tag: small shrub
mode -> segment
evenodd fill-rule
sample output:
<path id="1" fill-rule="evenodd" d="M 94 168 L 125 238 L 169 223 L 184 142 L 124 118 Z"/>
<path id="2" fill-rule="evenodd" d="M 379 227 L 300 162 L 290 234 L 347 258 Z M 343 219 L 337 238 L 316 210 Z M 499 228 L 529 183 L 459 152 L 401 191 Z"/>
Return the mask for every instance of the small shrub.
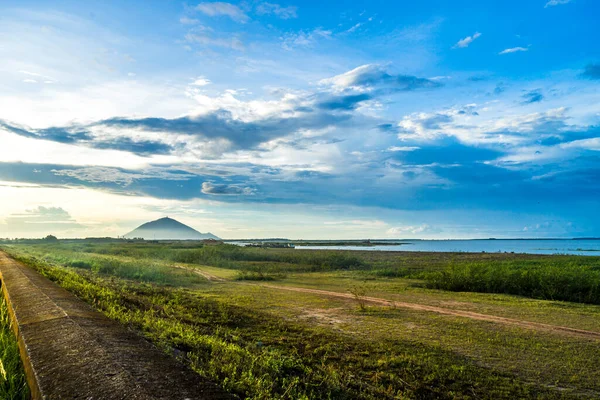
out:
<path id="1" fill-rule="evenodd" d="M 367 304 L 365 297 L 366 293 L 366 289 L 364 286 L 360 285 L 355 285 L 351 287 L 348 290 L 354 297 L 361 311 L 365 311 L 366 309 L 366 302 Z"/>

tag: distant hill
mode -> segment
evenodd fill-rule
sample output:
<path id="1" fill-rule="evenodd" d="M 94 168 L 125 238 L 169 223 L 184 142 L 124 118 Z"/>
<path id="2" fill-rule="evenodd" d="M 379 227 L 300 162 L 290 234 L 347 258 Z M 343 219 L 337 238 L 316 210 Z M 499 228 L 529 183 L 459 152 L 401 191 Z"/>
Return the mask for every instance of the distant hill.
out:
<path id="1" fill-rule="evenodd" d="M 171 218 L 166 217 L 158 220 L 146 223 L 140 226 L 128 234 L 124 235 L 124 238 L 142 238 L 146 240 L 201 240 L 210 239 L 221 240 L 218 237 L 210 233 L 201 233 L 194 229 Z"/>

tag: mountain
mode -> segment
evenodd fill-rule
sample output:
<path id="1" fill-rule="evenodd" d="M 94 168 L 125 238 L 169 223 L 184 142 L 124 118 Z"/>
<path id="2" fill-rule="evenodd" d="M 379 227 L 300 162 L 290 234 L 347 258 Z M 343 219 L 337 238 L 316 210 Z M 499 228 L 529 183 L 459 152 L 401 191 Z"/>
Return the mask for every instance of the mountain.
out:
<path id="1" fill-rule="evenodd" d="M 146 240 L 198 240 L 211 239 L 220 240 L 218 237 L 210 233 L 201 233 L 194 229 L 171 218 L 166 217 L 158 220 L 146 223 L 140 226 L 128 234 L 124 235 L 124 238 L 142 238 Z"/>

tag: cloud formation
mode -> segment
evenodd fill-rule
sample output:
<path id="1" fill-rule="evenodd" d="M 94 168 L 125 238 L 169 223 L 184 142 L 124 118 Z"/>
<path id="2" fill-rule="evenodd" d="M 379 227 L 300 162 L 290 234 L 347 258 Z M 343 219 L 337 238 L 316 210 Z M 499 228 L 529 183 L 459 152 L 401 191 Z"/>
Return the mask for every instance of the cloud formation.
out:
<path id="1" fill-rule="evenodd" d="M 256 8 L 256 13 L 259 15 L 274 15 L 284 20 L 288 19 L 297 18 L 297 7 L 293 6 L 283 7 L 277 4 L 265 2 L 259 4 Z"/>
<path id="2" fill-rule="evenodd" d="M 509 48 L 505 49 L 498 53 L 500 55 L 509 54 L 519 52 L 526 52 L 530 49 L 523 47 L 516 47 L 512 48 Z"/>
<path id="3" fill-rule="evenodd" d="M 545 4 L 545 8 L 559 5 L 566 4 L 570 3 L 572 0 L 550 0 Z"/>
<path id="4" fill-rule="evenodd" d="M 156 179 L 174 181 L 187 181 L 195 175 L 181 171 L 171 171 L 159 168 L 146 168 L 143 172 L 129 171 L 123 169 L 92 166 L 90 167 L 84 167 L 76 169 L 52 169 L 51 171 L 55 176 L 70 177 L 82 181 L 90 183 L 114 183 L 118 185 L 129 186 L 135 181 L 146 179 Z"/>
<path id="5" fill-rule="evenodd" d="M 387 234 L 390 235 L 411 234 L 429 233 L 437 231 L 427 224 L 423 224 L 416 226 L 407 226 L 393 227 L 387 230 Z"/>
<path id="6" fill-rule="evenodd" d="M 460 40 L 455 44 L 453 48 L 464 48 L 468 47 L 471 43 L 482 35 L 480 32 L 477 32 L 471 36 L 468 36 Z"/>
<path id="7" fill-rule="evenodd" d="M 294 136 L 309 131 L 316 131 L 331 128 L 339 129 L 364 117 L 358 110 L 366 104 L 394 94 L 442 87 L 439 82 L 414 76 L 393 74 L 380 65 L 365 65 L 343 74 L 320 81 L 320 87 L 314 92 L 302 92 L 295 94 L 283 92 L 278 100 L 265 102 L 256 101 L 245 102 L 235 97 L 236 93 L 229 91 L 220 97 L 208 97 L 195 88 L 205 86 L 211 81 L 201 76 L 192 83 L 192 95 L 205 106 L 200 113 L 176 118 L 163 118 L 155 117 L 143 118 L 117 117 L 98 121 L 93 123 L 35 129 L 0 121 L 0 128 L 25 137 L 54 141 L 60 143 L 77 144 L 99 149 L 121 150 L 144 156 L 151 155 L 193 154 L 205 159 L 218 157 L 227 152 L 254 149 L 270 141 Z"/>
<path id="8" fill-rule="evenodd" d="M 309 31 L 302 30 L 298 32 L 285 34 L 281 39 L 282 41 L 282 47 L 286 50 L 291 51 L 297 48 L 309 48 L 315 46 L 320 40 L 327 39 L 331 39 L 333 32 L 322 28 L 317 28 Z"/>
<path id="9" fill-rule="evenodd" d="M 38 235 L 40 238 L 53 233 L 85 229 L 86 227 L 76 222 L 67 211 L 60 207 L 53 207 L 39 206 L 33 209 L 29 209 L 21 213 L 12 214 L 5 219 L 3 230 L 11 233 L 13 237 Z"/>
<path id="10" fill-rule="evenodd" d="M 217 184 L 210 182 L 203 182 L 202 185 L 202 193 L 210 195 L 223 196 L 241 196 L 239 195 L 247 196 L 255 194 L 255 189 L 234 184 Z"/>
<path id="11" fill-rule="evenodd" d="M 180 18 L 180 23 L 184 25 L 195 25 L 199 23 L 200 21 L 196 19 L 184 16 Z"/>
<path id="12" fill-rule="evenodd" d="M 384 66 L 376 64 L 367 64 L 333 77 L 321 80 L 319 84 L 330 86 L 337 91 L 354 90 L 363 92 L 377 90 L 388 93 L 411 91 L 419 89 L 434 88 L 442 86 L 439 82 L 429 79 L 408 75 L 389 73 Z"/>
<path id="13" fill-rule="evenodd" d="M 243 11 L 237 6 L 230 3 L 222 2 L 204 2 L 197 5 L 195 9 L 207 15 L 212 17 L 219 16 L 226 16 L 237 22 L 246 23 L 249 19 L 249 18 L 244 11 Z"/>

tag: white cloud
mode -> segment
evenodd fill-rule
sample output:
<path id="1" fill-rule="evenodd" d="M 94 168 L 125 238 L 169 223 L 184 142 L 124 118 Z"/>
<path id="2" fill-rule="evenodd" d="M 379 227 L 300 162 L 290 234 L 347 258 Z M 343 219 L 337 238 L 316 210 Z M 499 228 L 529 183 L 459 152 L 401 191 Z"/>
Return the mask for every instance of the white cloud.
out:
<path id="1" fill-rule="evenodd" d="M 303 31 L 286 35 L 282 39 L 283 43 L 282 44 L 283 48 L 287 50 L 292 50 L 297 47 L 312 47 L 318 40 L 323 39 L 329 39 L 332 35 L 332 31 L 319 28 L 307 32 Z"/>
<path id="2" fill-rule="evenodd" d="M 363 25 L 363 23 L 359 23 L 361 22 L 357 23 L 350 28 L 345 32 L 350 33 L 351 33 L 358 29 L 359 28 Z"/>
<path id="3" fill-rule="evenodd" d="M 202 76 L 201 76 L 197 78 L 196 78 L 192 84 L 194 86 L 198 86 L 200 87 L 205 86 L 211 84 L 211 81 L 208 79 Z"/>
<path id="4" fill-rule="evenodd" d="M 378 80 L 386 74 L 385 69 L 383 66 L 376 64 L 366 64 L 353 69 L 344 73 L 318 81 L 320 85 L 330 85 L 340 90 L 350 89 L 348 88 L 357 89 L 363 87 L 363 81 L 370 80 Z"/>
<path id="5" fill-rule="evenodd" d="M 596 151 L 600 151 L 600 136 L 595 138 L 583 139 L 574 141 L 567 143 L 561 144 L 560 147 L 564 149 L 579 149 Z"/>
<path id="6" fill-rule="evenodd" d="M 428 113 L 415 113 L 405 116 L 398 124 L 400 131 L 398 138 L 402 140 L 431 141 L 446 136 L 454 137 L 467 144 L 515 146 L 529 143 L 539 139 L 550 131 L 556 133 L 569 128 L 566 124 L 568 108 L 560 107 L 540 112 L 521 114 L 521 105 L 510 107 L 504 104 L 481 106 L 472 104 L 461 107 L 457 107 Z"/>
<path id="7" fill-rule="evenodd" d="M 567 4 L 571 2 L 573 0 L 551 0 L 546 3 L 545 8 L 558 5 Z"/>
<path id="8" fill-rule="evenodd" d="M 199 23 L 199 20 L 191 18 L 185 16 L 180 18 L 180 23 L 186 25 L 194 25 Z"/>
<path id="9" fill-rule="evenodd" d="M 12 214 L 6 217 L 3 225 L 2 230 L 10 232 L 14 236 L 37 236 L 42 237 L 52 233 L 68 231 L 79 231 L 85 228 L 74 220 L 69 213 L 60 207 L 55 207 L 37 206 L 36 208 L 28 209 L 24 212 Z"/>
<path id="10" fill-rule="evenodd" d="M 481 33 L 477 32 L 471 36 L 468 36 L 460 40 L 455 44 L 454 48 L 464 48 L 468 47 L 471 43 L 482 35 Z"/>
<path id="11" fill-rule="evenodd" d="M 155 179 L 179 181 L 184 181 L 194 176 L 194 175 L 182 173 L 173 173 L 157 168 L 144 168 L 142 172 L 129 172 L 114 168 L 91 166 L 78 169 L 51 170 L 54 175 L 71 177 L 82 181 L 94 183 L 103 183 L 110 182 L 126 186 L 132 184 L 135 180 L 144 179 Z"/>
<path id="12" fill-rule="evenodd" d="M 438 81 L 452 79 L 452 77 L 450 76 L 436 76 L 428 78 L 433 81 Z"/>
<path id="13" fill-rule="evenodd" d="M 394 227 L 387 230 L 387 234 L 390 235 L 406 234 L 407 233 L 413 234 L 426 233 L 434 231 L 428 224 L 424 224 L 416 226 L 406 226 Z"/>
<path id="14" fill-rule="evenodd" d="M 249 18 L 240 8 L 235 5 L 229 3 L 223 2 L 205 2 L 197 5 L 195 9 L 207 15 L 212 17 L 217 16 L 226 16 L 230 17 L 234 21 L 243 23 L 247 22 Z"/>
<path id="15" fill-rule="evenodd" d="M 318 84 L 326 86 L 332 86 L 334 91 L 342 92 L 350 89 L 363 92 L 369 92 L 379 88 L 385 87 L 399 91 L 409 91 L 421 88 L 428 88 L 437 87 L 439 84 L 431 80 L 408 75 L 396 74 L 392 72 L 388 72 L 387 66 L 376 64 L 366 64 L 336 76 L 329 78 L 320 80 Z"/>
<path id="16" fill-rule="evenodd" d="M 500 55 L 513 53 L 518 52 L 525 52 L 529 50 L 528 48 L 520 47 L 515 47 L 513 48 L 508 48 L 504 50 L 499 53 Z"/>
<path id="17" fill-rule="evenodd" d="M 387 149 L 388 151 L 397 152 L 408 152 L 418 150 L 420 149 L 420 147 L 412 146 L 392 146 Z"/>
<path id="18" fill-rule="evenodd" d="M 278 4 L 265 2 L 260 4 L 256 7 L 256 13 L 259 15 L 274 15 L 282 19 L 289 19 L 297 17 L 297 7 L 293 6 L 283 7 Z"/>
<path id="19" fill-rule="evenodd" d="M 369 17 L 365 22 L 359 22 L 354 25 L 344 32 L 349 33 L 350 33 L 354 32 L 369 22 L 371 22 L 373 21 L 373 17 Z"/>

